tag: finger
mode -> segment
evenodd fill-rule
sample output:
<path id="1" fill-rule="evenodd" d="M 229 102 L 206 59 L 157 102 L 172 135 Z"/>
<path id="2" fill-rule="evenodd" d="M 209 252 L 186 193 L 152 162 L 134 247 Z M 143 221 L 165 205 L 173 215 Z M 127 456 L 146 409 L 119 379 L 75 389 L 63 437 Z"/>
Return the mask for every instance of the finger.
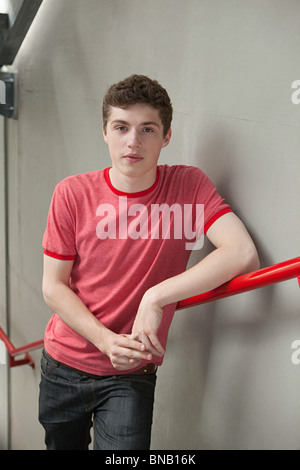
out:
<path id="1" fill-rule="evenodd" d="M 130 333 L 132 334 L 128 335 L 129 338 L 137 341 L 141 343 L 142 344 L 140 340 L 139 335 L 138 333 Z"/>
<path id="2" fill-rule="evenodd" d="M 130 338 L 136 341 L 140 344 L 140 348 L 141 350 L 145 350 L 147 349 L 145 344 L 142 342 L 141 337 L 141 336 L 143 336 L 138 333 L 131 333 L 131 335 L 129 335 Z"/>
<path id="3" fill-rule="evenodd" d="M 151 342 L 155 348 L 158 353 L 159 356 L 163 356 L 165 353 L 165 351 L 159 340 L 157 335 L 153 333 L 152 335 L 151 333 L 149 337 Z"/>
<path id="4" fill-rule="evenodd" d="M 157 335 L 154 333 L 147 335 L 146 333 L 142 333 L 141 335 L 137 333 L 133 333 L 129 336 L 133 339 L 137 340 L 141 340 L 140 338 L 142 335 L 142 344 L 145 344 L 145 348 L 153 354 L 160 357 L 164 355 L 164 349 L 158 339 Z"/>
<path id="5" fill-rule="evenodd" d="M 120 356 L 124 356 L 130 359 L 139 359 L 150 360 L 152 359 L 152 355 L 146 349 L 145 345 L 138 341 L 131 339 L 127 336 L 123 335 L 120 339 L 119 346 L 120 350 L 119 354 Z"/>
<path id="6" fill-rule="evenodd" d="M 125 357 L 120 357 L 112 363 L 115 369 L 118 370 L 127 371 L 125 370 L 130 370 L 139 366 L 142 362 L 142 360 L 138 360 L 128 359 L 128 358 L 124 356 Z"/>
<path id="7" fill-rule="evenodd" d="M 145 351 L 145 345 L 141 342 L 138 334 L 133 334 L 129 335 L 120 335 L 120 346 L 130 349 L 131 349 L 139 351 Z M 124 339 L 125 341 L 122 340 Z"/>
<path id="8" fill-rule="evenodd" d="M 147 351 L 149 351 L 154 355 L 161 357 L 164 353 L 164 350 L 156 334 L 151 332 L 148 336 L 147 334 L 143 333 L 142 338 L 142 340 L 146 347 Z"/>

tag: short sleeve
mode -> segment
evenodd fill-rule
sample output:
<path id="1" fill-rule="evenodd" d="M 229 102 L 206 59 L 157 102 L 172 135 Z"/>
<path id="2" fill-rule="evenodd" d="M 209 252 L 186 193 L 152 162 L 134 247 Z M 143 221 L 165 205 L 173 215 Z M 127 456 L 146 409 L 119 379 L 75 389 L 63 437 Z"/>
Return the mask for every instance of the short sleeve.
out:
<path id="1" fill-rule="evenodd" d="M 74 210 L 72 213 L 72 206 L 68 197 L 68 194 L 63 185 L 59 183 L 56 187 L 54 191 L 49 210 L 47 224 L 43 239 L 43 249 L 45 254 L 52 257 L 63 260 L 71 260 L 75 259 L 76 255 L 75 228 L 75 217 Z"/>
<path id="2" fill-rule="evenodd" d="M 225 200 L 219 193 L 215 186 L 206 174 L 197 168 L 196 175 L 198 181 L 197 202 L 203 204 L 204 204 L 204 233 L 206 234 L 207 231 L 216 220 L 223 215 L 227 213 L 232 211 L 229 205 Z"/>

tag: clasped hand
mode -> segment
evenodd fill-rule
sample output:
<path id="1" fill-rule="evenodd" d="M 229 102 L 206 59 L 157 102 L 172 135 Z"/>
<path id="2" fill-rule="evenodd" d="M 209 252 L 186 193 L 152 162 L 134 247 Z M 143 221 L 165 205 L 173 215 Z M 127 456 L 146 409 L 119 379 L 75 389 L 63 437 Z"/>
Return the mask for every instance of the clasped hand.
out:
<path id="1" fill-rule="evenodd" d="M 119 335 L 113 334 L 107 354 L 110 358 L 112 365 L 118 370 L 127 370 L 135 368 L 144 360 L 151 361 L 153 355 L 160 357 L 164 354 L 164 350 L 157 336 L 157 332 L 162 318 L 163 308 L 158 303 L 153 300 L 148 290 L 141 301 L 133 326 L 131 334 L 123 334 Z"/>

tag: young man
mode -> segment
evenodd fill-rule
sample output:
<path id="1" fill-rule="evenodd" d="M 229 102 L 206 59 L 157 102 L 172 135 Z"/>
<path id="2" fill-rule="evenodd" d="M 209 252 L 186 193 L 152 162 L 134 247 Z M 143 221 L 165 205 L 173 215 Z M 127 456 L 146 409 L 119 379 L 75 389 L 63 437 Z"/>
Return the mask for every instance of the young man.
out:
<path id="1" fill-rule="evenodd" d="M 258 268 L 257 252 L 243 224 L 219 195 L 211 182 L 202 171 L 195 167 L 158 165 L 160 151 L 169 144 L 171 136 L 172 106 L 167 92 L 155 81 L 143 76 L 134 75 L 110 87 L 103 100 L 103 135 L 108 146 L 112 162 L 112 168 L 69 177 L 58 184 L 54 191 L 43 241 L 44 255 L 43 291 L 46 303 L 55 311 L 45 331 L 45 348 L 42 359 L 42 376 L 40 388 L 40 421 L 45 428 L 47 449 L 87 449 L 90 441 L 90 429 L 93 418 L 95 449 L 149 449 L 157 366 L 162 364 L 169 329 L 177 302 L 183 299 L 212 289 L 238 275 Z M 199 237 L 201 229 L 217 248 L 192 268 L 185 270 L 191 251 L 191 241 Z M 204 227 L 199 223 L 203 216 Z"/>

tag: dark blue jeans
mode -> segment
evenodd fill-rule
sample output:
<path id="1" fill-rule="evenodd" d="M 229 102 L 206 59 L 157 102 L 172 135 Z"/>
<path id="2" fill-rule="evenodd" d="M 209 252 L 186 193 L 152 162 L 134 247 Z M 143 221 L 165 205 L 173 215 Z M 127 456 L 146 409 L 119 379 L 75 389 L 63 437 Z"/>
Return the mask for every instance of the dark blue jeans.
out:
<path id="1" fill-rule="evenodd" d="M 94 450 L 146 450 L 150 448 L 150 443 L 156 374 L 148 375 L 124 375 L 96 378 L 92 378 L 77 372 L 52 359 L 44 350 L 41 360 L 41 376 L 39 406 L 39 420 L 45 430 L 45 441 L 48 450 L 87 450 L 91 441 L 90 432 L 92 425 L 94 430 Z"/>

